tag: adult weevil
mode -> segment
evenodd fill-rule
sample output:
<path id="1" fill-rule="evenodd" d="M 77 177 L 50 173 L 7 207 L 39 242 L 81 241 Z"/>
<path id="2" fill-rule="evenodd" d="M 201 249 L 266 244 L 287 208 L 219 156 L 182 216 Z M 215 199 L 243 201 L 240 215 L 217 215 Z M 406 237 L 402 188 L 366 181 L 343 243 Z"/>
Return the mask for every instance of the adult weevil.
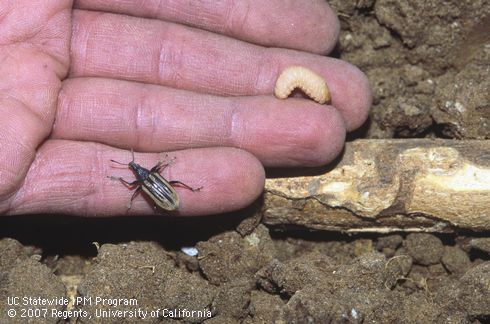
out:
<path id="1" fill-rule="evenodd" d="M 136 163 L 135 164 L 134 153 L 131 149 L 132 157 L 132 161 L 128 163 L 127 166 L 132 170 L 136 177 L 136 181 L 129 182 L 120 177 L 108 176 L 109 178 L 120 181 L 126 186 L 131 189 L 136 186 L 136 189 L 132 196 L 128 205 L 128 210 L 131 208 L 132 202 L 141 190 L 159 207 L 167 211 L 176 211 L 179 207 L 179 197 L 173 186 L 174 185 L 179 185 L 194 192 L 199 191 L 203 187 L 193 188 L 178 180 L 168 181 L 158 173 L 171 163 L 163 163 L 162 160 L 149 170 Z M 110 161 L 123 165 L 126 165 L 126 164 L 111 159 Z"/>

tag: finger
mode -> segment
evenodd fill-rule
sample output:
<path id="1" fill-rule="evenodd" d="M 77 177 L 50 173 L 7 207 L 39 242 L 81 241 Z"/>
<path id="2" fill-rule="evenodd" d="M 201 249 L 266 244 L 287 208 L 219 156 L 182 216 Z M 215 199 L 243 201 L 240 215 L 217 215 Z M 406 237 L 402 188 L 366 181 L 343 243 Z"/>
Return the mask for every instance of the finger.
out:
<path id="1" fill-rule="evenodd" d="M 46 142 L 40 149 L 29 171 L 23 186 L 18 192 L 11 204 L 10 214 L 50 213 L 89 216 L 141 215 L 155 214 L 150 200 L 144 199 L 144 195 L 135 198 L 131 209 L 126 211 L 132 192 L 121 183 L 108 178 L 108 176 L 116 176 L 131 180 L 134 176 L 129 169 L 109 161 L 112 159 L 123 162 L 129 162 L 131 158 L 130 152 L 114 149 L 100 144 L 55 140 Z M 264 183 L 264 172 L 260 163 L 250 154 L 244 151 L 231 148 L 211 148 L 181 151 L 169 154 L 169 157 L 176 157 L 175 161 L 161 173 L 168 180 L 179 180 L 193 187 L 202 187 L 201 191 L 195 192 L 176 186 L 181 202 L 179 210 L 171 215 L 202 215 L 226 212 L 242 208 L 253 202 L 261 193 Z M 143 166 L 150 168 L 163 158 L 163 154 L 135 154 L 135 160 Z"/>
<path id="2" fill-rule="evenodd" d="M 71 72 L 72 76 L 95 76 L 138 81 L 163 85 L 177 88 L 223 95 L 249 95 L 272 94 L 277 77 L 284 68 L 291 65 L 303 65 L 312 69 L 324 77 L 329 85 L 332 96 L 332 105 L 339 109 L 343 116 L 348 130 L 358 127 L 366 118 L 371 102 L 371 94 L 367 78 L 355 67 L 342 61 L 302 52 L 280 49 L 267 49 L 221 36 L 174 24 L 145 19 L 81 11 L 76 11 L 74 15 L 74 31 L 72 39 L 72 61 Z"/>
<path id="3" fill-rule="evenodd" d="M 300 1 L 271 0 L 265 1 L 243 0 L 239 1 L 228 0 L 222 1 L 168 1 L 154 0 L 139 2 L 118 0 L 114 1 L 86 0 L 77 0 L 74 5 L 80 8 L 95 11 L 102 11 L 151 18 L 155 18 L 196 27 L 268 47 L 278 47 L 295 49 L 317 53 L 327 53 L 334 47 L 339 31 L 339 22 L 332 10 L 324 0 Z"/>
<path id="4" fill-rule="evenodd" d="M 345 135 L 345 128 L 342 118 L 336 110 L 331 107 L 319 105 L 308 100 L 293 98 L 284 102 L 269 96 L 237 97 L 222 97 L 202 94 L 153 85 L 99 78 L 79 78 L 65 81 L 58 102 L 56 122 L 52 132 L 53 138 L 98 142 L 127 149 L 132 148 L 141 151 L 159 152 L 177 150 L 194 147 L 231 146 L 244 149 L 258 157 L 265 166 L 312 166 L 323 165 L 334 159 L 342 149 Z"/>

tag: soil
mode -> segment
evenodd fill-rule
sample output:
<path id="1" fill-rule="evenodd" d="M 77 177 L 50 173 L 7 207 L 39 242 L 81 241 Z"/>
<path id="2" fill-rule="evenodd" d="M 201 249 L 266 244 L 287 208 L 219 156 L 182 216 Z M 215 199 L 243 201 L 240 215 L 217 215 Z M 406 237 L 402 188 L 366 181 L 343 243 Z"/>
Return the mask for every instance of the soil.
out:
<path id="1" fill-rule="evenodd" d="M 57 216 L 28 216 L 0 219 L 0 303 L 0 323 L 26 323 L 26 318 L 8 316 L 7 310 L 14 309 L 19 314 L 29 308 L 49 308 L 48 315 L 30 313 L 37 318 L 32 323 L 181 323 L 359 323 L 363 322 L 458 323 L 482 323 L 490 321 L 490 233 L 461 232 L 452 234 L 409 233 L 348 235 L 339 233 L 265 227 L 252 209 L 211 218 L 183 219 L 150 217 L 95 220 Z M 374 103 L 369 122 L 360 130 L 351 134 L 351 138 L 438 137 L 461 139 L 490 139 L 490 2 L 482 0 L 460 1 L 331 0 L 331 4 L 341 18 L 342 30 L 335 55 L 357 65 L 369 76 L 374 92 Z M 8 305 L 9 297 L 37 297 L 41 301 L 72 297 L 81 297 L 77 305 Z M 182 252 L 182 247 L 196 247 L 198 253 L 195 257 Z M 105 310 L 113 318 L 102 318 L 94 314 Z M 138 309 L 148 312 L 145 319 L 141 313 L 130 313 Z M 137 300 L 137 305 L 123 305 L 131 299 Z M 57 317 L 50 316 L 56 311 L 61 312 Z M 201 311 L 190 316 L 190 311 Z"/>

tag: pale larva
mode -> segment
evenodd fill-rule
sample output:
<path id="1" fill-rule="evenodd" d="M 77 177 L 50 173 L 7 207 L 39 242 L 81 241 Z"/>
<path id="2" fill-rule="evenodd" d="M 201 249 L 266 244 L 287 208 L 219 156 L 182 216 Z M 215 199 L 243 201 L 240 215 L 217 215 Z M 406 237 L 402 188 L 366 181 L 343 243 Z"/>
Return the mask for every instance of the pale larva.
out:
<path id="1" fill-rule="evenodd" d="M 277 98 L 284 99 L 288 97 L 295 88 L 299 88 L 308 96 L 320 104 L 323 104 L 330 100 L 330 91 L 325 81 L 321 76 L 305 67 L 299 66 L 291 66 L 282 71 L 275 84 L 275 95 Z"/>

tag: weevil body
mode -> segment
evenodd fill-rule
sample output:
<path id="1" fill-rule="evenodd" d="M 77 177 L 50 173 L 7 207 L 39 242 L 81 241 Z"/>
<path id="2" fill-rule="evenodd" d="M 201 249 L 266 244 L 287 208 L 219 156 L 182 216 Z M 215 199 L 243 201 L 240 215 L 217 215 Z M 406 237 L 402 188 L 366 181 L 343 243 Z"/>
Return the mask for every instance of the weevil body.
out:
<path id="1" fill-rule="evenodd" d="M 130 209 L 133 200 L 141 190 L 159 207 L 167 211 L 176 211 L 179 207 L 179 197 L 173 186 L 176 184 L 183 186 L 183 187 L 192 191 L 198 191 L 203 187 L 197 188 L 193 188 L 179 181 L 168 181 L 158 173 L 170 164 L 159 163 L 149 170 L 134 162 L 134 153 L 131 149 L 132 155 L 132 161 L 127 164 L 136 176 L 136 180 L 132 182 L 129 182 L 119 177 L 109 177 L 112 179 L 119 180 L 128 187 L 131 188 L 137 186 L 135 191 L 132 196 L 127 209 Z M 113 160 L 110 161 L 124 165 L 126 164 Z"/>

